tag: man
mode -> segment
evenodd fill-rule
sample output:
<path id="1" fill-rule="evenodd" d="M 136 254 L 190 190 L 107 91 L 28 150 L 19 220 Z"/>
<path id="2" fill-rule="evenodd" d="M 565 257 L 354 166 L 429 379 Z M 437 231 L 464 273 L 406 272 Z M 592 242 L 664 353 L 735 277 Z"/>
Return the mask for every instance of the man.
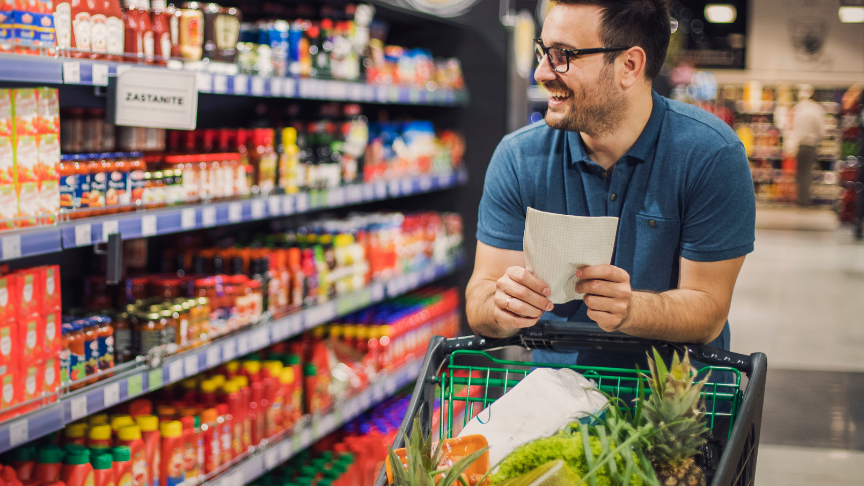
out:
<path id="1" fill-rule="evenodd" d="M 503 338 L 543 320 L 594 321 L 604 330 L 677 342 L 708 343 L 727 350 L 729 346 L 728 312 L 734 285 L 746 254 L 754 249 L 755 201 L 747 157 L 741 143 L 731 129 L 705 110 L 662 98 L 651 90 L 651 83 L 663 64 L 670 36 L 668 8 L 663 0 L 561 0 L 550 10 L 536 45 L 539 64 L 534 76 L 551 94 L 545 120 L 506 136 L 496 150 L 488 168 L 479 213 L 475 267 L 466 291 L 469 326 L 478 334 Z M 576 291 L 586 294 L 583 300 L 552 306 L 549 286 L 526 270 L 521 246 L 527 207 L 549 212 L 586 216 L 616 216 L 620 218 L 613 264 L 584 267 L 577 272 Z M 535 351 L 534 361 L 574 363 L 574 355 Z M 580 354 L 596 365 L 609 356 Z"/>
<path id="2" fill-rule="evenodd" d="M 813 166 L 816 162 L 818 149 L 825 135 L 824 120 L 825 112 L 819 104 L 812 100 L 813 88 L 810 84 L 799 85 L 798 102 L 793 109 L 792 126 L 793 135 L 798 144 L 797 161 L 797 174 L 796 178 L 798 194 L 798 206 L 809 207 L 812 203 L 810 191 L 812 182 L 812 174 Z"/>

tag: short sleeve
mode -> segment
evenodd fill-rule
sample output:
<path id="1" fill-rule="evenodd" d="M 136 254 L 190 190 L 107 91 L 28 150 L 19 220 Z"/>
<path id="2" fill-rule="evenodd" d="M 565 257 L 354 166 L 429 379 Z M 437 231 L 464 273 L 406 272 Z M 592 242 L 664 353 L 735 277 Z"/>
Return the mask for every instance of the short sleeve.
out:
<path id="1" fill-rule="evenodd" d="M 479 207 L 477 239 L 485 244 L 493 247 L 511 250 L 522 251 L 526 209 L 521 197 L 515 157 L 507 146 L 507 137 L 498 146 L 487 169 L 482 196 Z"/>
<path id="2" fill-rule="evenodd" d="M 755 238 L 755 195 L 748 160 L 742 143 L 736 142 L 725 145 L 708 161 L 689 188 L 685 207 L 681 238 L 681 256 L 689 260 L 707 262 L 727 260 L 745 255 L 753 251 Z"/>

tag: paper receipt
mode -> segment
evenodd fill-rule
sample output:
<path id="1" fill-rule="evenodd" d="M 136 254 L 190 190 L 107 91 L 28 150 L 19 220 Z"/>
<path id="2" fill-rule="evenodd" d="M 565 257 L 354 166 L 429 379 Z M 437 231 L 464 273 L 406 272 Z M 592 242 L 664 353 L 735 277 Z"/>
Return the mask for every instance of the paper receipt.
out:
<path id="1" fill-rule="evenodd" d="M 619 217 L 594 217 L 574 216 L 544 212 L 528 207 L 523 242 L 523 250 L 527 269 L 548 285 L 551 290 L 550 300 L 556 305 L 583 298 L 583 294 L 577 293 L 575 287 L 579 279 L 575 277 L 575 271 L 581 267 L 602 264 L 610 264 L 614 249 Z"/>

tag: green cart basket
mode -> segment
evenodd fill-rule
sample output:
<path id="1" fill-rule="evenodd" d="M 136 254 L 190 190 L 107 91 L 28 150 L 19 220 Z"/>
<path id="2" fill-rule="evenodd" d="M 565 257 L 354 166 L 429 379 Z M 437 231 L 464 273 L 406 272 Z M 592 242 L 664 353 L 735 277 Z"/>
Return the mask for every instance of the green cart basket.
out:
<path id="1" fill-rule="evenodd" d="M 509 346 L 565 352 L 596 350 L 612 353 L 644 353 L 655 347 L 664 358 L 671 358 L 672 352 L 687 353 L 700 369 L 700 378 L 710 371 L 711 377 L 703 390 L 707 420 L 713 434 L 696 461 L 704 470 L 710 486 L 748 486 L 754 484 L 767 370 L 767 359 L 764 353 L 755 353 L 749 356 L 724 351 L 709 346 L 672 343 L 637 338 L 620 333 L 606 333 L 593 323 L 543 321 L 510 338 L 492 339 L 476 336 L 447 339 L 437 336 L 431 340 L 401 428 L 411 434 L 413 417 L 419 413 L 424 434 L 429 434 L 433 418 L 434 404 L 437 399 L 446 418 L 440 421 L 440 435 L 442 439 L 450 438 L 454 425 L 454 405 L 463 402 L 466 413 L 455 419 L 463 424 L 514 386 L 533 369 L 539 367 L 562 368 L 559 364 L 508 361 L 494 358 L 486 352 Z M 640 373 L 634 365 L 633 369 L 610 368 L 583 366 L 566 366 L 595 381 L 600 389 L 629 403 L 635 397 Z M 393 449 L 404 447 L 404 437 L 400 432 L 393 443 Z M 388 482 L 382 469 L 375 486 L 385 486 Z M 466 398 L 465 386 L 479 391 Z"/>

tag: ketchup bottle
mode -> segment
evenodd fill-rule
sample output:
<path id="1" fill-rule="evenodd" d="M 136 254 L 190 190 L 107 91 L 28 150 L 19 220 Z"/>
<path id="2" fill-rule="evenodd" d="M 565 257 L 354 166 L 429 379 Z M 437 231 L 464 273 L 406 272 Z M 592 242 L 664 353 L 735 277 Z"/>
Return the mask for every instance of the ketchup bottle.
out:
<path id="1" fill-rule="evenodd" d="M 133 486 L 150 486 L 151 484 L 148 473 L 148 464 L 146 454 L 145 445 L 143 441 L 140 427 L 136 425 L 129 425 L 119 428 L 117 433 L 118 445 L 123 446 L 128 446 L 130 450 L 133 474 L 132 478 Z"/>
<path id="2" fill-rule="evenodd" d="M 196 485 L 201 471 L 201 466 L 198 459 L 198 449 L 199 435 L 196 430 L 195 426 L 196 418 L 192 416 L 185 416 L 180 419 L 182 426 L 183 458 L 185 475 L 186 479 L 184 485 Z"/>
<path id="3" fill-rule="evenodd" d="M 109 449 L 112 445 L 112 430 L 110 425 L 98 425 L 90 429 L 87 444 L 88 447 L 96 449 Z"/>
<path id="4" fill-rule="evenodd" d="M 217 429 L 219 433 L 219 438 L 220 442 L 219 453 L 222 463 L 230 461 L 234 457 L 234 452 L 232 439 L 233 425 L 233 417 L 229 412 L 229 405 L 226 403 L 221 403 L 216 405 L 216 410 L 218 414 L 217 421 Z"/>
<path id="5" fill-rule="evenodd" d="M 159 429 L 159 418 L 153 415 L 140 415 L 136 417 L 136 421 L 141 430 L 142 440 L 144 444 L 148 475 L 153 486 L 159 486 L 161 451 L 161 435 Z"/>
<path id="6" fill-rule="evenodd" d="M 160 426 L 160 430 L 162 437 L 160 482 L 160 486 L 178 486 L 184 483 L 185 479 L 185 470 L 183 444 L 183 427 L 181 421 L 164 422 Z"/>
<path id="7" fill-rule="evenodd" d="M 202 467 L 205 474 L 208 474 L 215 470 L 219 467 L 221 461 L 220 418 L 217 409 L 213 408 L 209 408 L 202 411 L 200 417 L 200 425 L 204 449 L 204 459 Z"/>
<path id="8" fill-rule="evenodd" d="M 64 460 L 60 475 L 60 480 L 64 482 L 67 486 L 89 486 L 94 484 L 94 474 L 92 465 L 90 463 L 90 451 L 84 447 L 72 453 L 67 454 Z"/>
<path id="9" fill-rule="evenodd" d="M 243 406 L 241 402 L 241 397 L 238 384 L 232 380 L 226 383 L 223 387 L 229 414 L 228 421 L 231 425 L 230 435 L 231 441 L 231 458 L 237 457 L 245 451 L 243 440 L 244 433 L 243 412 Z"/>
<path id="10" fill-rule="evenodd" d="M 105 453 L 94 456 L 91 460 L 93 469 L 94 479 L 94 486 L 114 486 L 115 484 L 114 480 L 112 458 L 111 454 Z"/>
<path id="11" fill-rule="evenodd" d="M 37 453 L 37 458 L 33 476 L 34 481 L 45 484 L 55 482 L 59 480 L 62 466 L 63 450 L 59 447 L 55 445 L 47 445 L 39 449 Z"/>
<path id="12" fill-rule="evenodd" d="M 34 445 L 27 445 L 15 449 L 12 455 L 12 461 L 11 466 L 15 469 L 17 478 L 22 481 L 29 480 L 33 477 L 36 463 L 36 450 Z"/>
<path id="13" fill-rule="evenodd" d="M 133 486 L 133 472 L 131 458 L 131 449 L 127 446 L 119 446 L 111 449 L 112 459 L 112 468 L 116 486 Z"/>

